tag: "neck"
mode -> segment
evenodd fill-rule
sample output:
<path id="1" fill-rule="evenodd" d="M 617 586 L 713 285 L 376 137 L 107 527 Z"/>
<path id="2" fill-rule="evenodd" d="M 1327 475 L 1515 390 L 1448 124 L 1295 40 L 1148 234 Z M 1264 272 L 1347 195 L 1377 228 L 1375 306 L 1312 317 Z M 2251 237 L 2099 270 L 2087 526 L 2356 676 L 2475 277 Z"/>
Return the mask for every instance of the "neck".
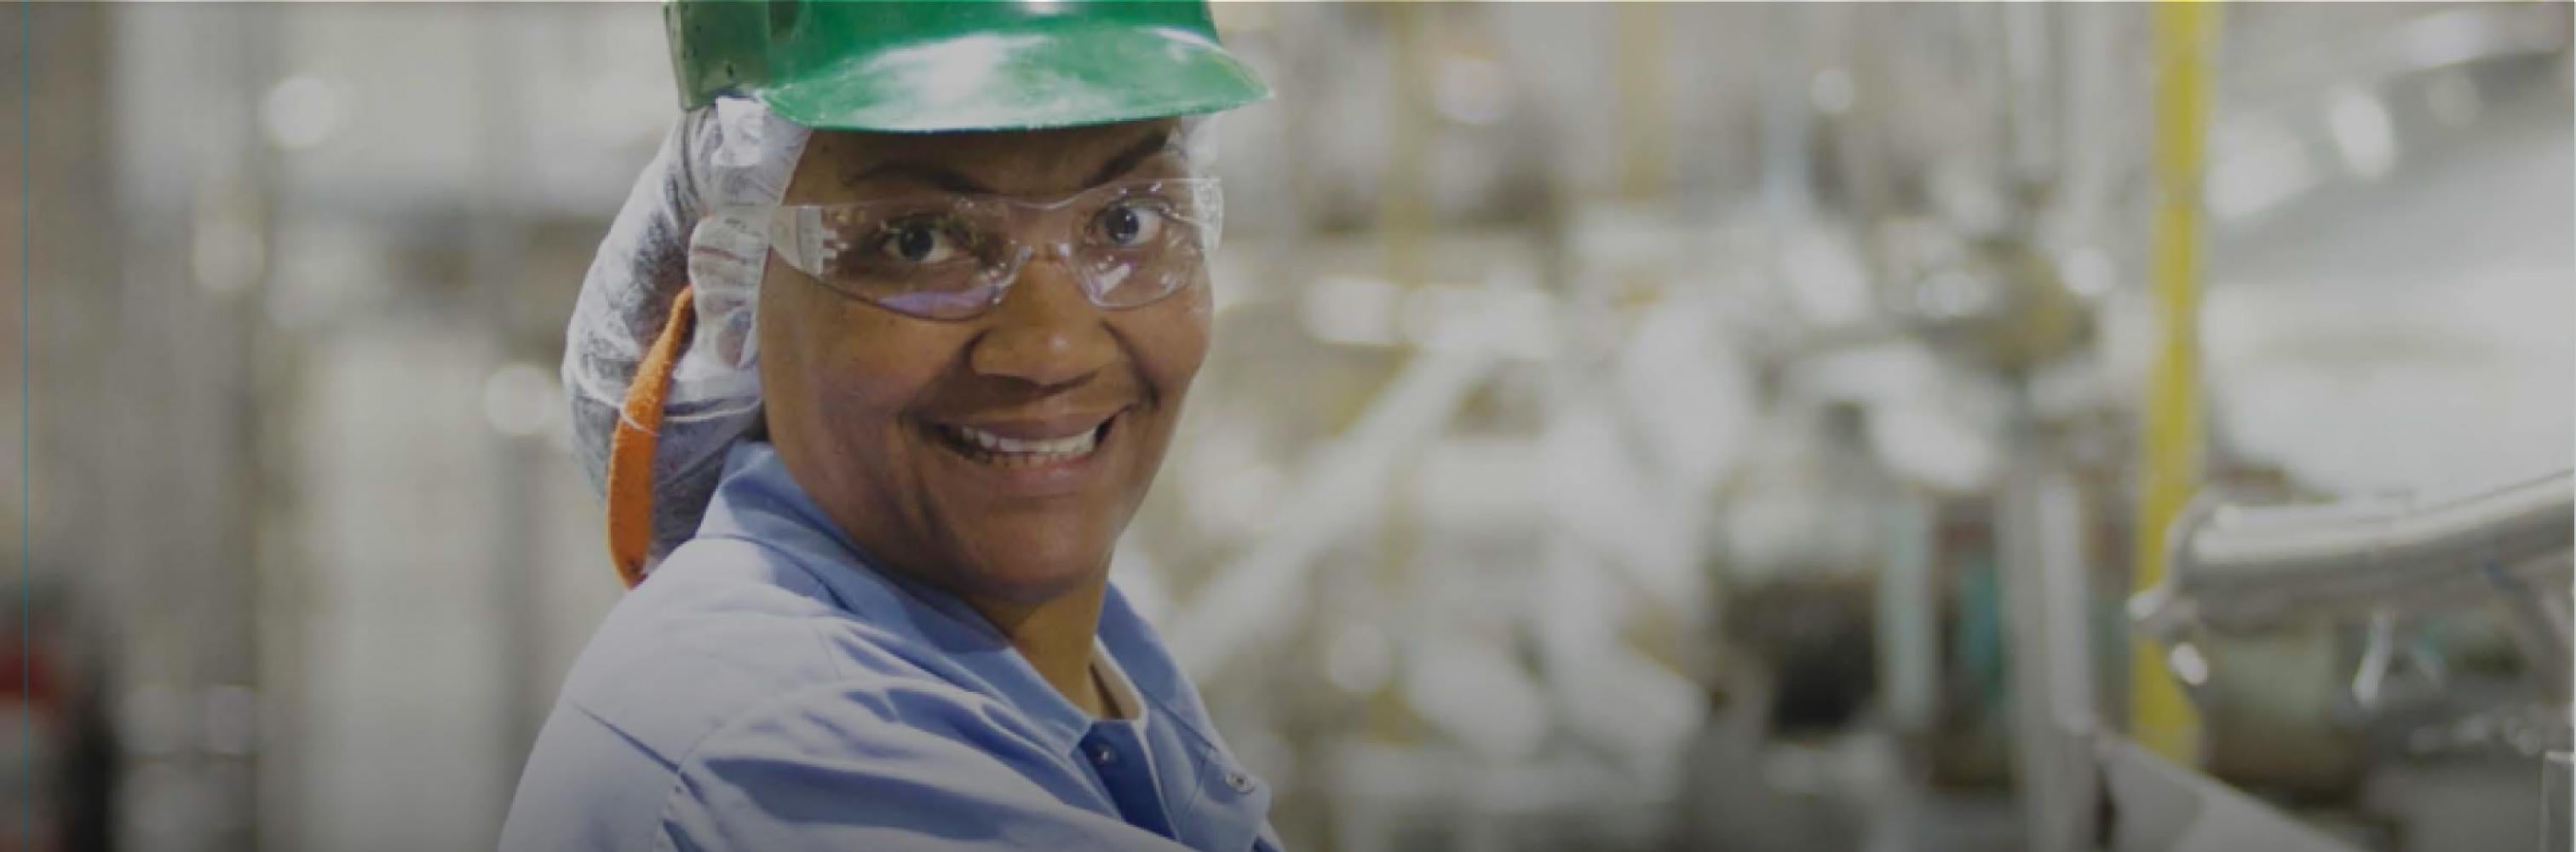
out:
<path id="1" fill-rule="evenodd" d="M 1094 717 L 1107 716 L 1105 699 L 1091 673 L 1094 640 L 1106 586 L 1104 577 L 1035 604 L 966 598 L 966 603 L 986 618 L 1057 692 Z"/>

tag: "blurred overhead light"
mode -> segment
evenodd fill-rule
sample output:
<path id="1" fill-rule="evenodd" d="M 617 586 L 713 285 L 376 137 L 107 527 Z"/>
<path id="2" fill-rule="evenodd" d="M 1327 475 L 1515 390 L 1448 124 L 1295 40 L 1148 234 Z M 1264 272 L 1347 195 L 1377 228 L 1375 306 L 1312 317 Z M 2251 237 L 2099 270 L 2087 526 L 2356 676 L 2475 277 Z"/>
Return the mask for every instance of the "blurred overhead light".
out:
<path id="1" fill-rule="evenodd" d="M 1981 316 L 1997 310 L 2001 295 L 1997 283 L 1986 277 L 1955 269 L 1935 272 L 1918 285 L 1915 292 L 1917 307 L 1925 316 L 1937 320 L 1951 320 Z"/>
<path id="2" fill-rule="evenodd" d="M 1383 346 L 1397 343 L 1400 337 L 1396 321 L 1399 293 L 1395 285 L 1381 279 L 1352 276 L 1326 276 L 1315 281 L 1305 289 L 1301 313 L 1307 331 L 1321 341 L 1334 344 Z"/>
<path id="3" fill-rule="evenodd" d="M 496 431 L 508 436 L 523 437 L 537 435 L 547 427 L 561 400 L 553 375 L 548 371 L 528 363 L 513 363 L 496 370 L 484 384 L 483 392 L 486 421 Z"/>
<path id="4" fill-rule="evenodd" d="M 1464 638 L 1434 633 L 1416 638 L 1402 664 L 1402 693 L 1413 710 L 1433 727 L 1455 739 L 1473 755 L 1490 761 L 1505 762 L 1531 759 L 1545 744 L 1552 723 L 1545 696 L 1510 652 Z"/>
<path id="5" fill-rule="evenodd" d="M 1810 89 L 1811 102 L 1815 109 L 1827 115 L 1839 115 L 1850 109 L 1854 100 L 1854 87 L 1851 75 L 1843 69 L 1833 68 L 1818 72 L 1811 82 Z"/>
<path id="6" fill-rule="evenodd" d="M 1434 104 L 1442 115 L 1461 124 L 1481 126 L 1494 124 L 1509 115 L 1511 94 L 1509 79 L 1502 67 L 1493 61 L 1473 56 L 1450 56 L 1440 65 L 1434 84 Z"/>
<path id="7" fill-rule="evenodd" d="M 2063 277 L 2070 291 L 2085 299 L 2098 299 L 2117 288 L 2117 272 L 2109 256 L 2100 248 L 2086 247 L 2072 252 L 2063 263 Z"/>
<path id="8" fill-rule="evenodd" d="M 1439 349 L 1462 349 L 1474 343 L 1464 337 L 1471 325 L 1465 320 L 1472 316 L 1478 304 L 1475 292 L 1462 287 L 1434 285 L 1408 287 L 1398 302 L 1396 322 L 1402 338 L 1418 346 Z"/>
<path id="9" fill-rule="evenodd" d="M 1253 464 L 1223 475 L 1212 492 L 1190 504 L 1189 516 L 1204 529 L 1228 536 L 1257 534 L 1273 525 L 1282 493 L 1286 491 L 1289 478 L 1277 467 L 1265 464 Z"/>
<path id="10" fill-rule="evenodd" d="M 280 82 L 269 91 L 262 102 L 260 119 L 267 136 L 272 143 L 286 150 L 303 150 L 312 148 L 327 140 L 341 124 L 341 98 L 332 86 L 315 77 L 299 75 Z"/>
<path id="11" fill-rule="evenodd" d="M 1249 429 L 1213 429 L 1192 434 L 1185 445 L 1185 461 L 1179 467 L 1184 495 L 1182 514 L 1199 529 L 1220 538 L 1258 534 L 1278 521 L 1280 503 L 1289 483 L 1286 473 L 1266 459 L 1261 436 Z"/>
<path id="12" fill-rule="evenodd" d="M 1820 229 L 1806 231 L 1793 237 L 1782 257 L 1782 269 L 1792 303 L 1807 320 L 1819 326 L 1837 326 L 1866 320 L 1872 308 L 1866 270 L 1862 266 L 1857 250 L 1837 234 Z"/>
<path id="13" fill-rule="evenodd" d="M 1928 344 L 1918 340 L 1899 339 L 1842 347 L 1816 355 L 1802 363 L 1794 377 L 1797 384 L 1819 398 L 1860 402 L 1871 402 L 1907 398 L 1946 381 L 1940 361 Z"/>
<path id="14" fill-rule="evenodd" d="M 2168 656 L 2168 668 L 2188 686 L 2196 687 L 2205 683 L 2209 675 L 2208 662 L 2192 643 L 2180 643 L 2173 646 Z"/>
<path id="15" fill-rule="evenodd" d="M 1691 490 L 1709 487 L 1722 480 L 1741 453 L 1743 439 L 1751 430 L 1753 412 L 1758 408 L 1753 370 L 1742 362 L 1717 324 L 1715 309 L 1686 301 L 1668 302 L 1637 320 L 1614 364 L 1614 380 L 1629 410 L 1638 413 L 1637 427 L 1642 447 L 1663 471 Z"/>
<path id="16" fill-rule="evenodd" d="M 1397 300 L 1394 321 L 1400 339 L 1427 350 L 1448 351 L 1484 350 L 1531 360 L 1548 358 L 1556 351 L 1554 304 L 1547 295 L 1531 289 L 1499 287 L 1476 287 L 1454 284 L 1429 284 L 1405 288 Z"/>
<path id="17" fill-rule="evenodd" d="M 1943 408 L 1938 399 L 1919 397 L 1878 407 L 1865 424 L 1870 443 L 1887 464 L 1912 480 L 1952 493 L 1969 493 L 1987 486 L 2000 464 L 2000 451 L 1988 435 Z"/>
<path id="18" fill-rule="evenodd" d="M 2384 176 L 2394 164 L 2396 157 L 2395 135 L 2389 113 L 2376 96 L 2357 89 L 2346 88 L 2336 91 L 2330 99 L 2327 116 L 2328 124 L 2346 167 L 2358 176 L 2368 179 Z"/>

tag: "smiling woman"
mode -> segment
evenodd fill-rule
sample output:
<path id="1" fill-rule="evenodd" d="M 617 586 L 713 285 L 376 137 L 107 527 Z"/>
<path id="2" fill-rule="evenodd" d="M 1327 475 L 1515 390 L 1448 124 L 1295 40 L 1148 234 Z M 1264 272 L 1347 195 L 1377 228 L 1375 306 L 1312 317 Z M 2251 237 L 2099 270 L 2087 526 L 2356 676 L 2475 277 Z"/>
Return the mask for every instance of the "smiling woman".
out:
<path id="1" fill-rule="evenodd" d="M 878 256 L 856 266 L 885 286 L 946 277 L 986 281 L 976 315 L 932 321 L 886 308 L 911 288 L 871 301 L 856 299 L 772 255 L 758 310 L 769 436 L 790 472 L 832 519 L 886 566 L 955 593 L 1007 632 L 1053 625 L 1070 631 L 1071 643 L 1028 642 L 1023 648 L 1052 683 L 1081 685 L 1088 629 L 1115 541 L 1151 484 L 1188 386 L 1207 350 L 1209 298 L 1195 240 L 1134 263 L 1165 276 L 1144 302 L 1107 308 L 1100 264 L 1082 258 L 1121 252 L 1113 234 L 1133 235 L 1169 205 L 1137 206 L 1101 178 L 1184 178 L 1188 164 L 1163 152 L 1175 126 L 1169 120 L 1047 131 L 957 135 L 821 134 L 812 142 L 787 196 L 796 203 L 855 203 L 924 191 L 910 175 L 936 174 L 1010 198 L 1062 198 L 1074 202 L 984 234 L 928 231 L 930 245 L 906 245 L 927 222 L 965 230 L 955 209 L 989 200 L 988 193 L 932 196 L 876 230 L 847 237 L 841 253 Z M 1045 252 L 988 247 L 1043 237 L 1055 245 Z M 958 274 L 888 271 L 892 267 L 970 266 Z M 835 174 L 898 175 L 844 183 Z M 1126 268 L 1109 285 L 1143 277 Z"/>
<path id="2" fill-rule="evenodd" d="M 668 8 L 690 113 L 638 186 L 586 282 L 565 370 L 592 470 L 610 484 L 612 555 L 638 588 L 617 606 L 575 666 L 529 760 L 503 836 L 506 849 L 1272 849 L 1267 790 L 1228 755 L 1188 679 L 1107 579 L 1113 546 L 1150 488 L 1209 340 L 1207 255 L 1218 237 L 1219 192 L 1188 158 L 1183 118 L 1258 100 L 1261 84 L 1216 45 L 1201 4 L 678 4 Z M 888 62 L 937 74 L 870 73 Z"/>

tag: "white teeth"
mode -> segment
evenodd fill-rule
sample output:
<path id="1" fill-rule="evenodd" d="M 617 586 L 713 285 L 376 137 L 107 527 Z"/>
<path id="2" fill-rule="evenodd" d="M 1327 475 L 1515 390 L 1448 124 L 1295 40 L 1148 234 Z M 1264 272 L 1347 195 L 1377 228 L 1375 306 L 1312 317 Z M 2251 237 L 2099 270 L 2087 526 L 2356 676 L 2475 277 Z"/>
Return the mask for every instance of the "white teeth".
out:
<path id="1" fill-rule="evenodd" d="M 1096 428 L 1061 438 L 1037 440 L 1025 440 L 1008 438 L 970 427 L 948 427 L 951 433 L 965 442 L 991 453 L 1022 457 L 1024 461 L 1039 462 L 1051 461 L 1088 454 L 1095 449 L 1100 429 Z"/>

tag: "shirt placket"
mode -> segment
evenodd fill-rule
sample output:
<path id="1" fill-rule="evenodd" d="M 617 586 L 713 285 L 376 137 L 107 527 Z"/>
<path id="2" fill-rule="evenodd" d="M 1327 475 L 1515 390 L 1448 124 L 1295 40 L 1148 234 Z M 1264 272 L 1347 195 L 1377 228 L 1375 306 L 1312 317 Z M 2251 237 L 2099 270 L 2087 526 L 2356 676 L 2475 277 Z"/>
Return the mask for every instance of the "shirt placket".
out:
<path id="1" fill-rule="evenodd" d="M 1177 842 L 1178 838 L 1155 784 L 1152 770 L 1140 745 L 1124 732 L 1096 724 L 1080 741 L 1079 750 L 1103 784 L 1123 821 Z"/>

